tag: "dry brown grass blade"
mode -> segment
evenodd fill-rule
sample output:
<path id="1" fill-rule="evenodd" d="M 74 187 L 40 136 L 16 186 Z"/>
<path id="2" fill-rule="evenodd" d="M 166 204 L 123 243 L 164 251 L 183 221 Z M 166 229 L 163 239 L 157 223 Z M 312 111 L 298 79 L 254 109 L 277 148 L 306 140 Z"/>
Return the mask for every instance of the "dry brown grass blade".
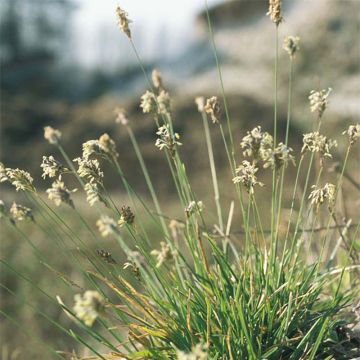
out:
<path id="1" fill-rule="evenodd" d="M 158 324 L 159 322 L 156 316 L 149 310 L 148 306 L 140 302 L 141 298 L 137 299 L 139 302 L 133 300 L 130 296 L 120 289 L 113 283 L 107 279 L 96 273 L 92 271 L 88 271 L 88 273 L 92 275 L 98 279 L 103 282 L 115 292 L 123 299 L 146 316 L 151 318 L 157 322 Z"/>

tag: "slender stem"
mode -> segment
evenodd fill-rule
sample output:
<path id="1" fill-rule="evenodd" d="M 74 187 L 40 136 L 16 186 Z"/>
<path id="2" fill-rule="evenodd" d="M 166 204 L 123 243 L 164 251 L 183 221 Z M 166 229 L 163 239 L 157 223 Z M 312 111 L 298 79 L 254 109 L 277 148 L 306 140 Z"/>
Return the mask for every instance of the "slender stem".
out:
<path id="1" fill-rule="evenodd" d="M 235 164 L 235 154 L 233 136 L 232 132 L 229 112 L 225 93 L 225 89 L 223 79 L 221 68 L 215 41 L 214 34 L 211 21 L 209 11 L 208 2 L 209 1 L 205 0 L 205 4 L 208 24 L 209 31 L 211 42 L 213 47 L 213 51 L 217 69 L 220 83 L 222 96 L 224 107 L 227 123 L 229 135 L 230 143 L 231 154 L 234 162 Z"/>
<path id="2" fill-rule="evenodd" d="M 224 231 L 224 228 L 222 212 L 220 201 L 220 195 L 215 164 L 212 142 L 209 127 L 208 121 L 206 116 L 202 111 L 202 117 L 206 140 L 209 159 L 210 167 L 212 178 L 214 193 L 214 197 L 216 205 L 219 222 L 219 225 L 222 232 Z"/>

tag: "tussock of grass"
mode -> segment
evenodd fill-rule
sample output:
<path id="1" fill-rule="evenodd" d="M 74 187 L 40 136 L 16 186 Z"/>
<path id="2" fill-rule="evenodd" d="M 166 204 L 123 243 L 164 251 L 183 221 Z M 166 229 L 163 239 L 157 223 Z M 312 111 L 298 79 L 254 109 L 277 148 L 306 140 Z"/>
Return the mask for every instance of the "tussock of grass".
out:
<path id="1" fill-rule="evenodd" d="M 60 130 L 45 127 L 45 138 L 58 150 L 59 160 L 55 157 L 44 157 L 42 167 L 45 175 L 54 181 L 47 192 L 51 205 L 36 190 L 31 176 L 22 170 L 1 167 L 1 182 L 9 182 L 22 192 L 35 210 L 16 204 L 10 208 L 1 203 L 1 212 L 19 236 L 29 243 L 37 259 L 53 274 L 63 281 L 72 293 L 77 293 L 74 307 L 57 294 L 50 294 L 32 279 L 17 270 L 6 260 L 1 260 L 4 268 L 27 283 L 44 298 L 60 307 L 75 326 L 70 330 L 44 310 L 28 303 L 37 313 L 100 359 L 317 359 L 346 358 L 346 347 L 341 347 L 348 339 L 340 313 L 347 306 L 353 303 L 358 283 L 352 273 L 359 271 L 359 226 L 349 220 L 343 226 L 339 194 L 343 186 L 346 164 L 360 134 L 360 125 L 350 126 L 343 139 L 348 145 L 342 164 L 329 183 L 324 175 L 332 160 L 332 152 L 337 143 L 321 134 L 331 91 L 323 90 L 310 92 L 310 109 L 314 114 L 314 132 L 304 135 L 302 152 L 297 154 L 289 146 L 294 68 L 300 40 L 296 37 L 287 37 L 284 46 L 289 55 L 289 90 L 286 133 L 283 140 L 277 130 L 278 74 L 279 41 L 277 32 L 282 20 L 281 1 L 270 1 L 270 16 L 275 25 L 274 126 L 272 135 L 259 128 L 249 129 L 242 139 L 234 138 L 220 66 L 208 13 L 209 31 L 218 71 L 222 101 L 216 97 L 195 99 L 202 120 L 209 161 L 209 191 L 214 193 L 214 204 L 204 204 L 192 190 L 189 174 L 181 157 L 181 147 L 186 145 L 175 131 L 171 114 L 171 101 L 159 72 L 153 72 L 152 83 L 144 70 L 148 90 L 141 99 L 142 112 L 151 114 L 158 128 L 155 146 L 163 153 L 176 189 L 181 217 L 170 221 L 164 213 L 131 124 L 123 109 L 117 109 L 116 120 L 128 134 L 149 192 L 150 202 L 141 197 L 127 180 L 119 161 L 119 153 L 114 140 L 107 133 L 84 143 L 81 157 L 71 160 L 62 146 Z M 82 278 L 81 285 L 48 263 L 42 251 L 27 232 L 22 231 L 20 222 L 26 220 L 39 230 L 46 233 L 59 253 L 72 258 L 73 270 Z M 210 121 L 221 135 L 232 178 L 228 179 L 228 187 L 234 187 L 234 197 L 228 205 L 224 203 L 217 175 Z M 79 188 L 98 217 L 96 224 L 99 232 L 84 217 L 73 196 L 76 190 L 67 186 L 68 178 L 76 179 Z M 103 179 L 107 176 L 117 176 L 127 196 L 127 202 L 119 205 L 107 190 Z M 132 38 L 126 12 L 117 8 L 118 24 L 129 39 L 140 65 L 144 69 Z M 118 257 L 103 248 L 99 233 L 116 241 L 119 251 L 128 259 L 123 265 L 118 262 Z M 284 221 L 284 186 L 286 182 L 294 183 L 289 218 Z M 57 206 L 66 207 L 87 234 L 86 239 L 66 221 Z M 48 346 L 47 351 L 54 357 L 76 359 L 80 357 Z M 310 247 L 316 248 L 316 261 L 308 261 L 307 255 Z M 259 169 L 270 173 L 270 183 L 263 183 Z M 296 178 L 288 178 L 287 168 L 296 165 Z M 231 230 L 235 221 L 241 225 L 241 230 L 237 235 Z M 105 163 L 113 169 L 113 174 L 104 174 L 102 167 Z M 333 250 L 329 248 L 337 231 L 340 237 Z M 259 202 L 268 202 L 267 214 L 260 210 Z M 15 292 L 3 283 L 2 289 L 16 298 Z M 217 224 L 211 225 L 208 214 L 214 214 Z M 265 197 L 258 197 L 260 187 L 266 188 Z M 270 213 L 270 227 L 266 224 Z M 8 313 L 3 315 L 14 321 Z"/>

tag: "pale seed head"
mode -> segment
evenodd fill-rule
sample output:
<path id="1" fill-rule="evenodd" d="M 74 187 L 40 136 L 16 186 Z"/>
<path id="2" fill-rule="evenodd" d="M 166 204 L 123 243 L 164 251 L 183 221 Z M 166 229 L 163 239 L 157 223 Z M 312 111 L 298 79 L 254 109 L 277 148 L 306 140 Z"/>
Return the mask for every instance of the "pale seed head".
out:
<path id="1" fill-rule="evenodd" d="M 70 171 L 52 156 L 43 156 L 43 158 L 42 162 L 40 166 L 41 167 L 43 171 L 42 176 L 44 179 L 48 176 L 50 178 L 57 177 L 61 175 L 65 172 Z"/>
<path id="2" fill-rule="evenodd" d="M 156 90 L 157 89 L 159 92 L 162 88 L 163 90 L 163 82 L 162 75 L 158 70 L 154 69 L 152 72 L 152 82 Z"/>
<path id="3" fill-rule="evenodd" d="M 299 42 L 300 44 L 300 38 L 296 36 L 288 36 L 284 39 L 283 48 L 289 55 L 292 60 L 295 56 L 295 55 L 300 49 Z"/>
<path id="4" fill-rule="evenodd" d="M 47 194 L 48 194 L 48 198 L 54 202 L 56 206 L 60 206 L 62 202 L 68 205 L 73 208 L 74 208 L 74 204 L 71 198 L 71 194 L 77 191 L 76 189 L 70 190 L 66 187 L 64 182 L 59 179 L 52 183 L 52 187 L 46 190 Z"/>
<path id="5" fill-rule="evenodd" d="M 26 191 L 35 192 L 35 188 L 32 183 L 33 183 L 33 179 L 29 173 L 23 170 L 16 168 L 17 169 L 6 168 L 5 170 L 7 179 L 16 189 L 16 191 L 23 190 L 21 191 Z"/>
<path id="6" fill-rule="evenodd" d="M 157 108 L 156 97 L 154 93 L 149 91 L 146 91 L 141 97 L 141 101 L 140 106 L 142 109 L 143 113 L 157 113 Z"/>
<path id="7" fill-rule="evenodd" d="M 127 117 L 125 109 L 116 107 L 114 111 L 115 115 L 116 115 L 115 122 L 125 126 L 128 125 L 129 121 Z"/>
<path id="8" fill-rule="evenodd" d="M 115 220 L 108 216 L 104 215 L 102 215 L 98 221 L 97 219 L 96 225 L 101 235 L 104 237 L 108 236 L 108 235 L 117 233 L 118 229 L 117 225 L 115 221 Z"/>
<path id="9" fill-rule="evenodd" d="M 169 261 L 173 259 L 173 256 L 174 254 L 171 249 L 169 245 L 164 242 L 160 242 L 161 248 L 160 250 L 153 250 L 151 251 L 151 255 L 155 256 L 157 261 L 156 266 L 157 268 L 163 265 L 164 263 Z"/>
<path id="10" fill-rule="evenodd" d="M 350 125 L 349 128 L 342 133 L 344 135 L 348 135 L 350 145 L 353 145 L 360 137 L 360 124 L 356 124 L 354 125 Z"/>
<path id="11" fill-rule="evenodd" d="M 60 140 L 62 135 L 60 131 L 49 126 L 45 126 L 47 127 L 44 127 L 44 138 L 51 144 L 58 144 Z"/>
<path id="12" fill-rule="evenodd" d="M 221 110 L 220 105 L 216 96 L 214 96 L 212 97 L 207 99 L 206 102 L 204 109 L 204 110 L 211 118 L 214 124 L 215 123 L 219 123 L 220 119 Z"/>
<path id="13" fill-rule="evenodd" d="M 131 32 L 129 26 L 129 25 L 131 22 L 132 21 L 128 19 L 128 15 L 124 10 L 119 7 L 121 6 L 117 6 L 116 8 L 116 12 L 117 22 L 119 27 L 126 35 L 130 40 L 131 38 Z"/>
<path id="14" fill-rule="evenodd" d="M 34 221 L 34 217 L 31 209 L 22 205 L 18 204 L 14 202 L 11 207 L 10 210 L 10 214 L 11 218 L 15 221 Z"/>
<path id="15" fill-rule="evenodd" d="M 79 294 L 75 295 L 74 300 L 75 298 L 75 304 L 73 310 L 77 318 L 83 321 L 86 326 L 91 327 L 95 321 L 98 316 L 102 314 L 105 310 L 105 300 L 99 292 L 87 290 L 83 295 Z"/>
<path id="16" fill-rule="evenodd" d="M 329 102 L 328 103 L 328 98 L 332 90 L 331 88 L 326 89 L 328 90 L 324 89 L 319 91 L 312 90 L 309 95 L 310 107 L 311 112 L 316 112 L 318 113 L 318 117 L 321 118 L 327 107 Z"/>
<path id="17" fill-rule="evenodd" d="M 268 15 L 273 23 L 275 23 L 277 27 L 282 21 L 283 21 L 281 5 L 281 0 L 269 0 L 269 9 L 266 15 Z"/>
<path id="18" fill-rule="evenodd" d="M 256 172 L 257 174 L 258 168 L 254 165 L 253 165 L 248 161 L 244 160 L 240 166 L 234 171 L 236 171 L 236 175 L 233 179 L 234 184 L 235 183 L 241 183 L 249 194 L 252 195 L 254 194 L 254 186 L 256 185 L 263 186 L 264 184 L 260 182 L 257 181 Z"/>

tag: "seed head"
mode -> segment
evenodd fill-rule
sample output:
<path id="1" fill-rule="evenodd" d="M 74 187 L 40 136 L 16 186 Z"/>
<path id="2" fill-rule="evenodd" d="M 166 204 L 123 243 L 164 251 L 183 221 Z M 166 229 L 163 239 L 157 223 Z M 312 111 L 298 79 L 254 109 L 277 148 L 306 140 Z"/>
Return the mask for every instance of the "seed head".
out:
<path id="1" fill-rule="evenodd" d="M 62 202 L 68 205 L 73 208 L 74 208 L 74 204 L 71 198 L 71 194 L 77 191 L 76 189 L 70 190 L 65 186 L 64 182 L 59 179 L 52 183 L 52 187 L 46 190 L 47 194 L 48 194 L 48 198 L 54 202 L 56 206 L 60 206 Z"/>
<path id="2" fill-rule="evenodd" d="M 158 139 L 156 141 L 155 146 L 162 150 L 165 148 L 167 148 L 173 156 L 175 152 L 175 149 L 176 145 L 180 146 L 183 144 L 177 140 L 181 139 L 180 138 L 179 134 L 175 133 L 172 136 L 170 129 L 169 124 L 168 124 L 161 126 L 156 133 L 158 135 Z"/>
<path id="3" fill-rule="evenodd" d="M 157 98 L 157 106 L 158 114 L 162 115 L 166 115 L 170 113 L 171 111 L 171 99 L 169 93 L 163 90 L 161 90 L 158 97 Z"/>
<path id="4" fill-rule="evenodd" d="M 125 205 L 121 207 L 120 214 L 120 218 L 118 222 L 119 226 L 121 227 L 125 225 L 125 224 L 129 225 L 133 225 L 135 220 L 135 216 L 131 210 L 131 209 L 129 206 L 125 206 Z"/>
<path id="5" fill-rule="evenodd" d="M 300 44 L 300 38 L 296 36 L 288 36 L 284 39 L 283 48 L 289 55 L 291 59 L 295 58 L 295 54 L 300 50 L 299 42 Z"/>
<path id="6" fill-rule="evenodd" d="M 141 101 L 140 106 L 142 109 L 144 114 L 145 113 L 157 113 L 157 108 L 156 97 L 154 93 L 149 91 L 147 91 L 141 97 Z"/>
<path id="7" fill-rule="evenodd" d="M 202 201 L 194 202 L 196 201 L 191 201 L 187 207 L 185 209 L 185 213 L 187 217 L 189 217 L 193 214 L 197 212 L 202 212 L 204 208 L 203 202 Z"/>
<path id="8" fill-rule="evenodd" d="M 211 118 L 214 124 L 215 123 L 219 123 L 221 110 L 218 100 L 216 96 L 214 96 L 212 97 L 207 99 L 206 102 L 204 109 L 204 110 Z"/>
<path id="9" fill-rule="evenodd" d="M 99 231 L 103 237 L 105 237 L 111 234 L 117 233 L 118 231 L 117 225 L 115 221 L 115 220 L 108 216 L 104 215 L 102 215 L 98 221 L 97 219 L 96 226 L 97 226 Z"/>
<path id="10" fill-rule="evenodd" d="M 304 153 L 307 151 L 320 153 L 321 157 L 324 158 L 332 158 L 330 151 L 332 148 L 337 146 L 337 142 L 333 140 L 327 138 L 326 136 L 322 135 L 318 132 L 311 132 L 313 133 L 304 134 L 303 138 L 303 142 L 302 153 Z"/>
<path id="11" fill-rule="evenodd" d="M 159 268 L 164 262 L 171 261 L 173 258 L 174 253 L 172 251 L 169 245 L 164 242 L 160 242 L 161 248 L 161 250 L 153 250 L 151 251 L 151 255 L 156 256 L 157 264 L 156 262 L 156 267 Z"/>
<path id="12" fill-rule="evenodd" d="M 125 126 L 128 125 L 129 121 L 127 117 L 125 109 L 116 107 L 118 108 L 115 108 L 114 112 L 116 116 L 115 122 Z"/>
<path id="13" fill-rule="evenodd" d="M 257 181 L 256 172 L 257 174 L 258 168 L 257 169 L 255 165 L 250 164 L 250 162 L 245 160 L 242 163 L 236 170 L 236 174 L 237 176 L 233 178 L 233 182 L 236 184 L 237 183 L 241 183 L 245 188 L 248 193 L 252 195 L 254 194 L 254 186 L 256 185 L 263 186 L 264 184 L 260 182 Z"/>
<path id="14" fill-rule="evenodd" d="M 309 198 L 311 201 L 311 205 L 313 205 L 317 207 L 317 208 L 321 205 L 326 201 L 328 202 L 328 207 L 331 211 L 332 210 L 335 204 L 335 199 L 336 189 L 335 185 L 334 185 L 330 183 L 326 183 L 324 187 L 317 187 L 314 185 L 312 186 L 312 190 L 309 196 Z"/>
<path id="15" fill-rule="evenodd" d="M 77 318 L 83 321 L 86 326 L 91 327 L 95 321 L 98 316 L 102 314 L 105 310 L 105 299 L 101 296 L 99 292 L 87 290 L 83 295 L 79 294 L 75 295 L 74 300 L 75 298 L 75 304 L 73 310 Z"/>
<path id="16" fill-rule="evenodd" d="M 34 221 L 34 217 L 31 209 L 22 205 L 17 204 L 14 202 L 11 207 L 10 210 L 10 215 L 13 221 Z"/>
<path id="17" fill-rule="evenodd" d="M 115 143 L 110 137 L 107 133 L 101 135 L 98 140 L 90 140 L 82 144 L 83 153 L 82 156 L 85 159 L 89 159 L 93 155 L 101 157 L 110 161 L 118 156 Z"/>
<path id="18" fill-rule="evenodd" d="M 270 16 L 271 21 L 276 24 L 277 27 L 282 21 L 283 21 L 281 5 L 281 0 L 269 0 L 269 9 L 266 15 Z"/>
<path id="19" fill-rule="evenodd" d="M 360 124 L 355 124 L 357 125 L 350 125 L 349 128 L 342 133 L 343 135 L 347 134 L 349 139 L 350 145 L 353 145 L 360 137 Z"/>
<path id="20" fill-rule="evenodd" d="M 68 171 L 70 171 L 52 156 L 43 156 L 43 158 L 42 162 L 40 166 L 43 170 L 43 172 L 42 176 L 44 179 L 48 176 L 50 178 L 61 176 L 63 173 Z"/>
<path id="21" fill-rule="evenodd" d="M 84 189 L 86 193 L 86 199 L 90 206 L 93 206 L 96 202 L 100 201 L 104 203 L 106 207 L 108 204 L 101 192 L 97 183 L 91 183 L 91 182 L 85 184 Z"/>
<path id="22" fill-rule="evenodd" d="M 82 144 L 82 151 L 83 149 L 82 155 L 84 159 L 88 159 L 89 157 L 93 155 L 105 157 L 104 156 L 102 149 L 100 148 L 99 141 L 97 140 L 89 140 Z"/>
<path id="23" fill-rule="evenodd" d="M 264 152 L 262 157 L 264 162 L 264 168 L 266 168 L 271 167 L 269 168 L 276 170 L 274 171 L 279 171 L 283 166 L 287 167 L 288 163 L 291 162 L 295 165 L 295 163 L 294 156 L 290 154 L 293 152 L 293 149 L 289 147 L 282 143 L 279 143 L 277 147 L 274 149 L 268 149 Z"/>
<path id="24" fill-rule="evenodd" d="M 33 183 L 33 179 L 27 171 L 21 170 L 17 168 L 15 169 L 7 168 L 5 169 L 6 173 L 6 176 L 8 180 L 16 189 L 16 191 L 23 190 L 21 191 L 26 191 L 35 192 L 35 188 L 32 183 Z"/>
<path id="25" fill-rule="evenodd" d="M 62 134 L 60 131 L 49 126 L 45 126 L 47 127 L 44 127 L 44 138 L 51 144 L 58 144 L 61 138 Z"/>
<path id="26" fill-rule="evenodd" d="M 129 26 L 129 25 L 131 22 L 132 21 L 128 19 L 128 14 L 118 6 L 116 8 L 116 12 L 117 22 L 120 29 L 126 34 L 129 39 L 131 39 L 131 32 Z"/>
<path id="27" fill-rule="evenodd" d="M 152 72 L 152 81 L 155 88 L 159 91 L 162 89 L 163 89 L 163 84 L 162 75 L 158 70 L 154 69 Z"/>
<path id="28" fill-rule="evenodd" d="M 95 160 L 83 158 L 78 158 L 74 159 L 73 161 L 78 163 L 78 168 L 77 172 L 80 177 L 83 178 L 87 179 L 90 183 L 95 183 L 102 184 L 104 174 L 103 173 L 100 168 L 100 166 L 99 161 L 95 159 Z"/>
<path id="29" fill-rule="evenodd" d="M 116 147 L 115 143 L 106 132 L 105 134 L 101 135 L 99 139 L 99 145 L 102 150 L 111 158 L 115 158 L 118 157 L 118 153 L 116 151 Z"/>
<path id="30" fill-rule="evenodd" d="M 262 159 L 266 156 L 267 152 L 273 148 L 273 139 L 271 135 L 267 132 L 263 132 L 259 125 L 250 131 L 248 131 L 246 136 L 241 141 L 240 145 L 243 150 L 243 155 L 247 157 L 252 157 L 256 161 Z"/>
<path id="31" fill-rule="evenodd" d="M 326 89 L 328 90 L 324 89 L 319 91 L 312 90 L 309 96 L 310 106 L 311 112 L 316 112 L 318 113 L 318 117 L 321 118 L 328 105 L 328 98 L 332 90 L 331 88 Z"/>

